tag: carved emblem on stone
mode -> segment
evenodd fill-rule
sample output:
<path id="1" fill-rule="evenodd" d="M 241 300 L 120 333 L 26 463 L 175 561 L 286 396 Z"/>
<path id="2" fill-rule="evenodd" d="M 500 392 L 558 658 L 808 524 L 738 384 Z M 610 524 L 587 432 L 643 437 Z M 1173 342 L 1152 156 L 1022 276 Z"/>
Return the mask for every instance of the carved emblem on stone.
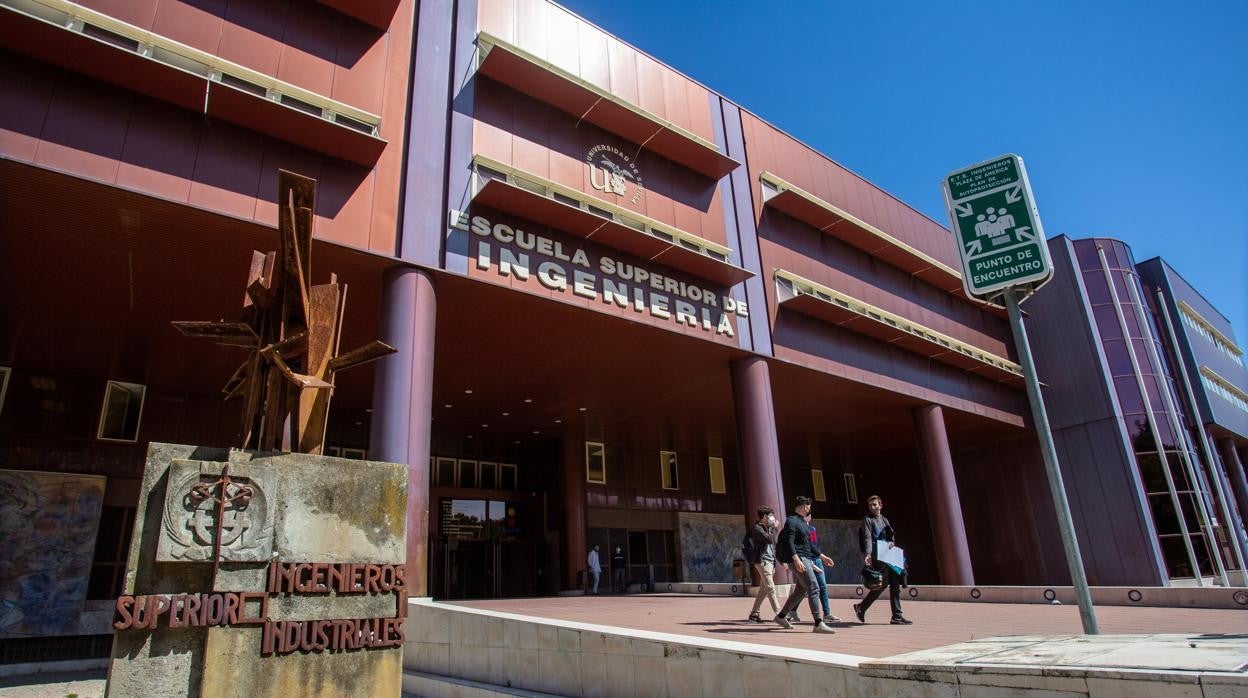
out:
<path id="1" fill-rule="evenodd" d="M 175 460 L 170 469 L 163 521 L 163 531 L 159 542 L 157 559 L 164 561 L 214 561 L 214 553 L 219 547 L 218 561 L 256 562 L 267 561 L 271 553 L 274 514 L 264 470 L 234 466 L 234 472 L 205 467 L 213 464 Z"/>

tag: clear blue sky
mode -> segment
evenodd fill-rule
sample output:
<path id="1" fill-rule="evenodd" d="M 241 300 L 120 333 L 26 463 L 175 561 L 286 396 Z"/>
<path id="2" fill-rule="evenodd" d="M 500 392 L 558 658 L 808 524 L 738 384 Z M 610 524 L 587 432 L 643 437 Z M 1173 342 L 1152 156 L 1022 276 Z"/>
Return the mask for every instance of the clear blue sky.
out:
<path id="1" fill-rule="evenodd" d="M 1234 324 L 1237 343 L 1248 349 L 1248 38 L 1248 1 L 1195 2 L 933 2 L 929 0 L 773 2 L 654 0 L 562 0 L 565 7 L 725 96 L 861 175 L 947 226 L 938 183 L 948 171 L 1010 151 L 1025 157 L 1046 234 L 1115 237 L 1129 243 L 1137 261 L 1162 255 Z"/>

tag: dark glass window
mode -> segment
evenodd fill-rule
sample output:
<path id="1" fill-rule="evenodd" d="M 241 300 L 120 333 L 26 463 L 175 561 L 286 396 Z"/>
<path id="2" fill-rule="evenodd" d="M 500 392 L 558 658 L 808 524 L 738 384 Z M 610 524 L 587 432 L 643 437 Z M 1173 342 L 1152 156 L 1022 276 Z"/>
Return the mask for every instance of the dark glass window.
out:
<path id="1" fill-rule="evenodd" d="M 1098 268 L 1094 271 L 1088 271 L 1083 274 L 1084 284 L 1086 289 L 1090 304 L 1094 306 L 1111 303 L 1111 298 L 1105 277 Z"/>
<path id="2" fill-rule="evenodd" d="M 479 484 L 482 489 L 495 489 L 497 485 L 497 481 L 498 463 L 484 462 L 480 462 L 479 475 Z"/>
<path id="3" fill-rule="evenodd" d="M 1124 341 L 1120 339 L 1108 339 L 1103 342 L 1106 357 L 1111 375 L 1118 376 L 1131 375 L 1132 367 L 1127 349 Z M 1120 334 L 1116 332 L 1116 336 Z"/>
<path id="4" fill-rule="evenodd" d="M 1161 537 L 1160 544 L 1169 575 L 1173 578 L 1190 578 L 1194 576 L 1182 537 L 1177 535 Z"/>
<path id="5" fill-rule="evenodd" d="M 87 593 L 87 599 L 112 599 L 121 594 L 136 508 L 130 507 L 102 506 L 93 562 Z"/>
<path id="6" fill-rule="evenodd" d="M 1116 376 L 1114 382 L 1120 405 L 1121 411 L 1125 414 L 1142 414 L 1144 410 L 1144 404 L 1136 382 L 1133 376 Z"/>
<path id="7" fill-rule="evenodd" d="M 649 531 L 647 535 L 647 544 L 648 558 L 652 564 L 665 564 L 673 561 L 667 559 L 664 540 L 665 531 Z"/>
<path id="8" fill-rule="evenodd" d="M 1156 453 L 1137 454 L 1137 461 L 1142 482 L 1146 493 L 1151 494 L 1167 491 L 1167 485 L 1161 465 L 1160 458 Z"/>
<path id="9" fill-rule="evenodd" d="M 1148 499 L 1152 510 L 1155 526 L 1159 535 L 1163 536 L 1167 535 L 1180 534 L 1181 530 L 1172 499 L 1168 493 L 1150 495 Z"/>
<path id="10" fill-rule="evenodd" d="M 517 490 L 517 466 L 513 464 L 500 464 L 499 469 L 499 482 L 498 489 L 503 490 Z"/>

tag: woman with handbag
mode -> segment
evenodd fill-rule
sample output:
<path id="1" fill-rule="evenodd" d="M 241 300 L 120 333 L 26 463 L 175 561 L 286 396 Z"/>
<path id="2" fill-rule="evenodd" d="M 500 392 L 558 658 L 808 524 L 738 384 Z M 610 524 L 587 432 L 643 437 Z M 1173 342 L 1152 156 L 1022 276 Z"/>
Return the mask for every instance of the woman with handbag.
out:
<path id="1" fill-rule="evenodd" d="M 883 592 L 885 585 L 889 588 L 891 610 L 892 614 L 890 623 L 896 625 L 912 625 L 911 621 L 902 616 L 900 596 L 901 575 L 889 565 L 877 559 L 880 542 L 885 542 L 891 549 L 895 544 L 895 533 L 889 521 L 882 514 L 882 499 L 877 495 L 871 495 L 867 501 L 869 513 L 864 519 L 860 534 L 860 549 L 864 554 L 863 582 L 869 592 L 861 603 L 854 604 L 853 609 L 859 621 L 865 623 L 866 611 Z"/>

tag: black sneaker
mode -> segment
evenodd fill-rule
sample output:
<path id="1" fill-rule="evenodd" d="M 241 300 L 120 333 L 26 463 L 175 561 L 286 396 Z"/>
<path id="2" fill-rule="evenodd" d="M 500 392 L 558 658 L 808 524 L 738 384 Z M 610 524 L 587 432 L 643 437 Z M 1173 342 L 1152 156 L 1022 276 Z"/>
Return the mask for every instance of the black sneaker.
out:
<path id="1" fill-rule="evenodd" d="M 748 617 L 748 621 L 756 623 L 763 623 L 763 621 L 758 613 L 754 613 Z"/>
<path id="2" fill-rule="evenodd" d="M 775 622 L 785 629 L 792 629 L 792 624 L 789 619 L 781 615 L 777 615 L 775 618 Z"/>
<path id="3" fill-rule="evenodd" d="M 903 616 L 897 616 L 890 619 L 890 624 L 897 625 L 911 625 L 914 623 Z"/>
<path id="4" fill-rule="evenodd" d="M 865 611 L 862 609 L 860 604 L 856 603 L 853 606 L 853 610 L 855 615 L 860 623 L 865 623 Z"/>

